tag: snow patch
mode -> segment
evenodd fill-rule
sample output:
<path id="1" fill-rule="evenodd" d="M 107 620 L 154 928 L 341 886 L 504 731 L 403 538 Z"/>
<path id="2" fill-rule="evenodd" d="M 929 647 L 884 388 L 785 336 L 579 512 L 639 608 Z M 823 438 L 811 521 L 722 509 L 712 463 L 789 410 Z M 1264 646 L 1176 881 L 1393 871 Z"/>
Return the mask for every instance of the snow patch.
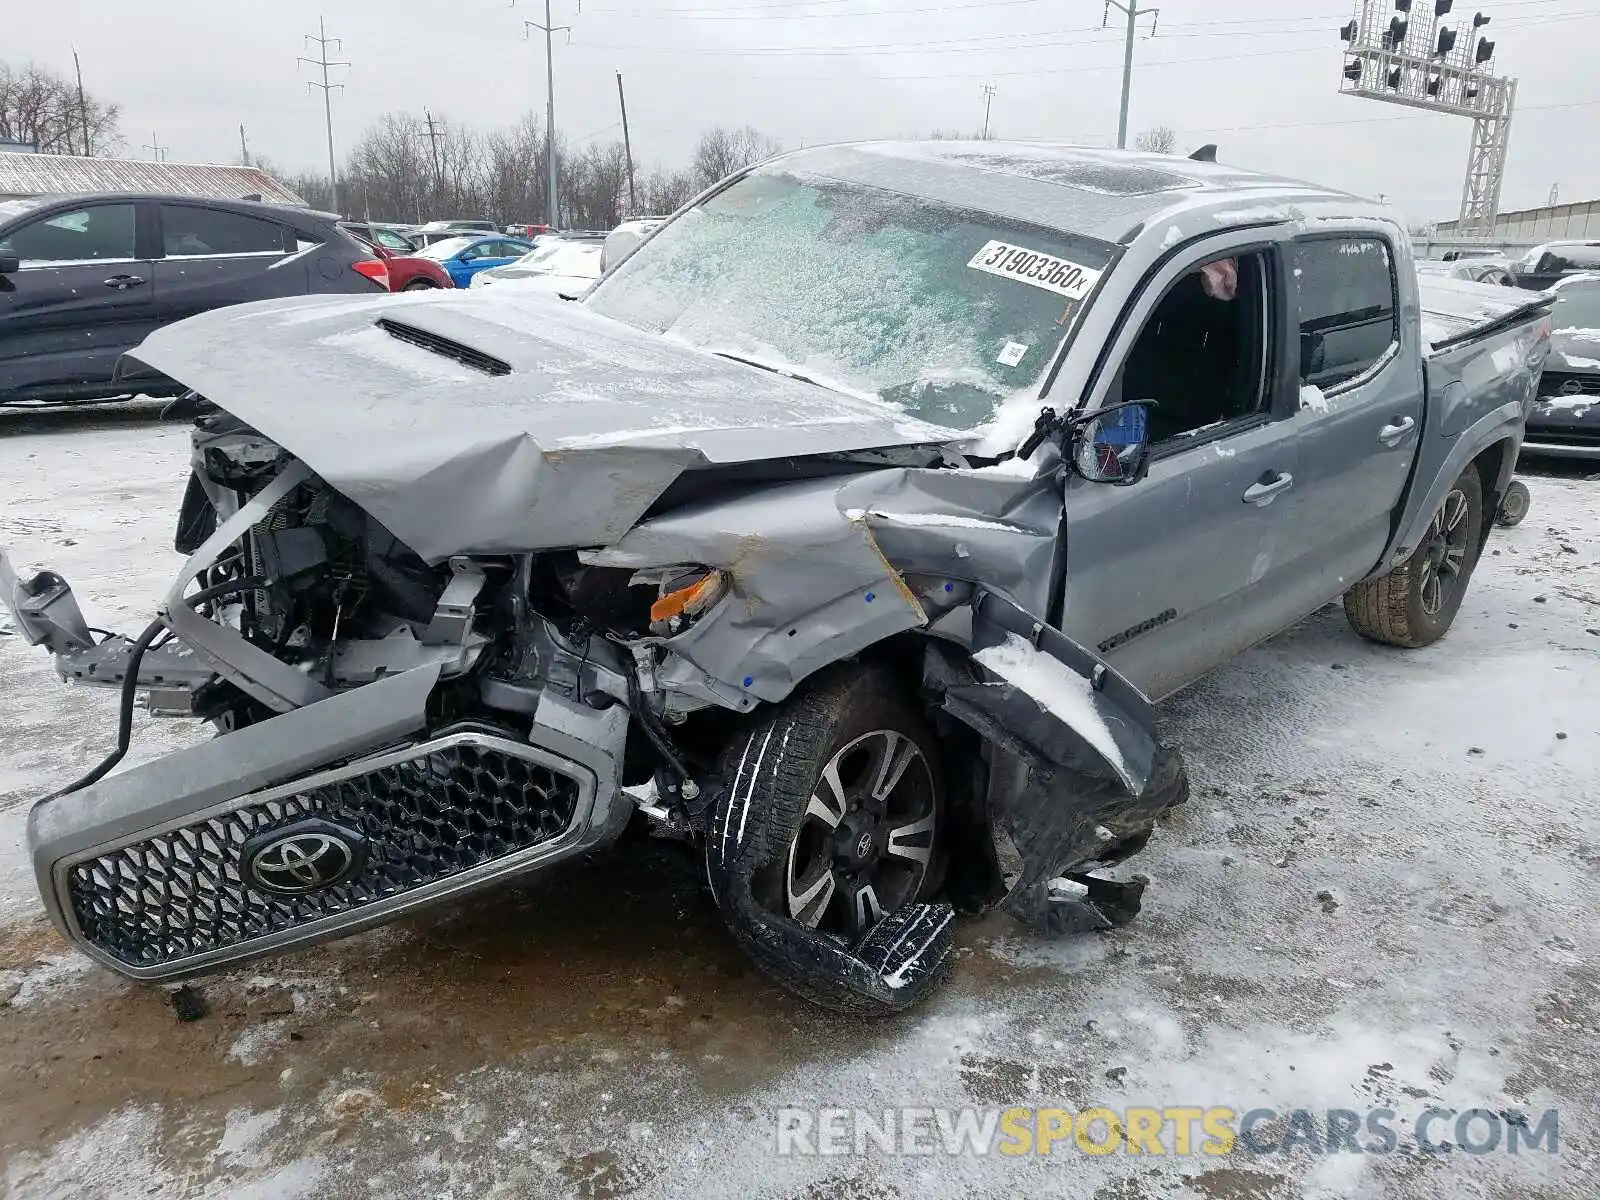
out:
<path id="1" fill-rule="evenodd" d="M 285 1018 L 279 1018 L 256 1025 L 249 1026 L 242 1030 L 224 1056 L 245 1066 L 256 1066 L 287 1040 L 289 1021 Z"/>
<path id="2" fill-rule="evenodd" d="M 12 1008 L 25 1008 L 43 999 L 48 999 L 76 983 L 95 966 L 90 959 L 73 951 L 45 956 L 29 969 L 0 972 L 0 996 L 13 985 L 19 988 L 8 1002 Z"/>
<path id="3" fill-rule="evenodd" d="M 1183 236 L 1181 227 L 1175 224 L 1168 227 L 1160 248 L 1164 250 L 1170 249 L 1181 241 Z"/>
<path id="4" fill-rule="evenodd" d="M 1300 409 L 1323 413 L 1330 410 L 1330 401 L 1317 385 L 1302 385 L 1300 393 Z"/>
<path id="5" fill-rule="evenodd" d="M 1581 369 L 1600 370 L 1600 360 L 1573 356 L 1569 355 L 1564 355 L 1567 364 Z"/>
<path id="6" fill-rule="evenodd" d="M 478 373 L 424 349 L 395 339 L 377 325 L 330 335 L 316 340 L 319 345 L 336 348 L 428 383 L 451 383 L 474 382 L 482 377 Z"/>
<path id="7" fill-rule="evenodd" d="M 1094 703 L 1094 693 L 1089 682 L 1052 657 L 1039 651 L 1018 635 L 1007 633 L 1004 643 L 978 651 L 973 657 L 978 663 L 1029 695 L 1073 729 L 1110 763 L 1129 790 L 1136 793 L 1139 789 L 1108 726 Z"/>

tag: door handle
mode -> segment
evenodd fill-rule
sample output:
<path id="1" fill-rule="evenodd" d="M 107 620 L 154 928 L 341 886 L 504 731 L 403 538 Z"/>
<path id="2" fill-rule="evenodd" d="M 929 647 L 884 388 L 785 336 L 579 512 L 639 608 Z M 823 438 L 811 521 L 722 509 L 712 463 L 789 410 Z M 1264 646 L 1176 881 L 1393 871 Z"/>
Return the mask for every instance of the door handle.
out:
<path id="1" fill-rule="evenodd" d="M 145 283 L 144 278 L 129 274 L 119 274 L 105 280 L 103 285 L 116 290 L 127 290 Z"/>
<path id="2" fill-rule="evenodd" d="M 1415 428 L 1416 423 L 1414 418 L 1407 416 L 1395 422 L 1382 427 L 1379 434 L 1379 440 L 1389 447 L 1393 447 Z"/>
<path id="3" fill-rule="evenodd" d="M 1261 480 L 1247 488 L 1243 495 L 1244 502 L 1254 505 L 1263 506 L 1270 503 L 1280 493 L 1291 487 L 1293 480 L 1292 475 L 1286 472 L 1264 475 Z"/>

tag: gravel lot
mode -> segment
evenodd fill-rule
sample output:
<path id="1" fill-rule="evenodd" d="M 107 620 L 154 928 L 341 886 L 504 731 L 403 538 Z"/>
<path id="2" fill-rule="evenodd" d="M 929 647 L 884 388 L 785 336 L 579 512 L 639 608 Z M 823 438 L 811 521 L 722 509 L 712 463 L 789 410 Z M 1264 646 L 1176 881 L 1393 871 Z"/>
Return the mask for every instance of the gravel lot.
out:
<path id="1" fill-rule="evenodd" d="M 871 1198 L 1028 1194 L 1122 1200 L 1376 1196 L 1591 1197 L 1599 1194 L 1600 992 L 1600 484 L 1573 473 L 1529 479 L 1534 508 L 1521 528 L 1495 532 L 1452 635 L 1431 650 L 1403 654 L 1358 642 L 1336 607 L 1317 614 L 1164 707 L 1190 761 L 1195 794 L 1129 867 L 1151 876 L 1144 915 L 1124 930 L 1054 943 L 1028 937 L 1001 917 L 965 925 L 955 981 L 925 1009 L 884 1024 L 853 1025 L 803 1009 L 755 975 L 719 927 L 694 864 L 670 848 L 634 845 L 543 883 L 203 983 L 207 1017 L 181 1025 L 164 990 L 131 985 L 69 952 L 40 915 L 21 845 L 28 800 L 99 759 L 114 739 L 114 696 L 59 686 L 45 656 L 0 632 L 0 1172 L 10 1196 L 639 1196 Z M 24 564 L 50 564 L 72 579 L 94 625 L 139 628 L 179 562 L 169 543 L 186 464 L 188 431 L 147 407 L 41 416 L 0 412 L 0 541 Z M 1083 1155 L 1064 1142 L 1052 1156 L 777 1155 L 777 1111 L 784 1106 L 980 1106 L 1311 1108 L 1396 1110 L 1401 1147 L 1391 1154 Z M 1426 1108 L 1559 1111 L 1559 1153 L 1417 1153 L 1409 1122 Z M 139 719 L 134 761 L 199 735 L 181 724 Z"/>

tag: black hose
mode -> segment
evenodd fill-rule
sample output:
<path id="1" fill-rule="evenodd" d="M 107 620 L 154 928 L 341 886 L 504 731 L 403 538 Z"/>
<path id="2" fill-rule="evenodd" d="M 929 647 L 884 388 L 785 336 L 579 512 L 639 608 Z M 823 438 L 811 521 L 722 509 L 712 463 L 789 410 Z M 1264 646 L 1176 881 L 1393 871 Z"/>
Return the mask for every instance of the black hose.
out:
<path id="1" fill-rule="evenodd" d="M 158 618 L 149 625 L 134 642 L 128 658 L 126 675 L 121 685 L 117 741 L 116 748 L 92 770 L 66 786 L 42 798 L 38 803 L 45 803 L 79 791 L 99 781 L 121 761 L 131 744 L 133 714 L 136 700 L 138 676 L 144 654 L 166 625 Z M 210 587 L 179 600 L 191 607 L 235 592 L 260 587 L 263 581 L 257 578 L 230 581 Z"/>
<path id="2" fill-rule="evenodd" d="M 626 672 L 630 703 L 630 708 L 647 738 L 676 777 L 680 784 L 690 778 L 687 768 L 673 746 L 669 736 L 655 725 L 655 714 L 649 711 L 643 700 L 638 680 L 634 671 L 630 670 Z"/>

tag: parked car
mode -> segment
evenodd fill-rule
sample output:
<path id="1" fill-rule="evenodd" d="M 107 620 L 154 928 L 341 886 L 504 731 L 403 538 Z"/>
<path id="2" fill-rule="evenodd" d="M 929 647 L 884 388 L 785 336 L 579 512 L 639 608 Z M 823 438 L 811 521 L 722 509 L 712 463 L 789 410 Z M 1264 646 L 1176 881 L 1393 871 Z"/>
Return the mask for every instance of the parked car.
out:
<path id="1" fill-rule="evenodd" d="M 1517 286 L 1528 289 L 1541 290 L 1548 288 L 1567 275 L 1600 271 L 1600 242 L 1570 240 L 1549 242 L 1533 248 L 1510 264 L 1511 274 Z"/>
<path id="2" fill-rule="evenodd" d="M 1450 629 L 1512 470 L 1548 341 L 1550 296 L 1418 276 L 1391 210 L 1337 192 L 1217 165 L 1039 144 L 984 141 L 835 146 L 798 151 L 741 171 L 670 221 L 578 303 L 517 306 L 482 288 L 432 301 L 280 305 L 198 318 L 154 334 L 134 353 L 220 406 L 199 420 L 176 548 L 190 556 L 154 622 L 133 640 L 92 635 L 59 574 L 19 581 L 0 557 L 0 591 L 25 639 L 48 647 L 64 677 L 121 687 L 119 745 L 105 764 L 32 807 L 29 848 L 50 917 L 70 942 L 125 976 L 174 979 L 337 935 L 595 851 L 635 823 L 695 849 L 733 935 L 763 969 L 804 998 L 843 1012 L 891 1012 L 924 997 L 952 963 L 953 896 L 1059 933 L 1131 920 L 1142 888 L 1095 872 L 1136 852 L 1187 787 L 1178 749 L 1163 741 L 1148 696 L 1165 696 L 1341 595 L 1354 629 L 1379 643 L 1427 647 Z M 152 711 L 210 718 L 223 734 L 112 775 L 141 688 Z M 1418 304 L 1441 314 L 1425 346 Z"/>
<path id="3" fill-rule="evenodd" d="M 439 263 L 448 273 L 458 288 L 467 288 L 475 275 L 484 270 L 505 265 L 521 257 L 534 247 L 528 242 L 499 235 L 489 237 L 477 236 L 460 236 L 437 241 L 418 251 L 419 256 Z"/>
<path id="4" fill-rule="evenodd" d="M 1458 258 L 1451 260 L 1419 260 L 1415 265 L 1420 274 L 1462 279 L 1499 286 L 1516 286 L 1508 260 L 1489 258 Z"/>
<path id="5" fill-rule="evenodd" d="M 667 219 L 662 217 L 644 217 L 623 222 L 606 235 L 604 252 L 601 262 L 601 273 L 608 272 L 624 260 L 657 228 Z"/>
<path id="6" fill-rule="evenodd" d="M 343 228 L 369 244 L 375 245 L 396 254 L 410 254 L 420 247 L 421 243 L 410 236 L 407 227 L 388 223 L 347 221 L 342 223 Z"/>
<path id="7" fill-rule="evenodd" d="M 505 226 L 503 232 L 509 235 L 531 240 L 537 236 L 554 232 L 550 226 L 545 224 L 520 224 L 514 223 Z"/>
<path id="8" fill-rule="evenodd" d="M 411 251 L 398 252 L 371 240 L 360 231 L 363 227 L 346 222 L 342 227 L 367 246 L 384 261 L 388 274 L 388 287 L 390 291 L 413 291 L 454 287 L 454 281 L 440 263 Z"/>
<path id="9" fill-rule="evenodd" d="M 516 280 L 550 293 L 571 295 L 581 293 L 600 277 L 604 241 L 592 239 L 548 240 L 521 257 L 505 265 L 484 270 L 472 276 L 471 287 L 482 287 L 501 282 Z"/>
<path id="10" fill-rule="evenodd" d="M 1527 419 L 1527 439 L 1522 447 L 1524 453 L 1567 458 L 1600 459 L 1600 274 L 1566 276 L 1554 285 L 1556 300 L 1552 315 L 1551 347 L 1538 390 L 1538 396 Z"/>
<path id="11" fill-rule="evenodd" d="M 337 215 L 258 203 L 160 195 L 119 193 L 0 202 L 0 404 L 91 401 L 134 390 L 161 396 L 182 389 L 160 376 L 116 374 L 119 358 L 156 328 L 202 312 L 247 301 L 318 293 L 367 293 L 388 288 L 384 261 L 340 228 Z"/>

